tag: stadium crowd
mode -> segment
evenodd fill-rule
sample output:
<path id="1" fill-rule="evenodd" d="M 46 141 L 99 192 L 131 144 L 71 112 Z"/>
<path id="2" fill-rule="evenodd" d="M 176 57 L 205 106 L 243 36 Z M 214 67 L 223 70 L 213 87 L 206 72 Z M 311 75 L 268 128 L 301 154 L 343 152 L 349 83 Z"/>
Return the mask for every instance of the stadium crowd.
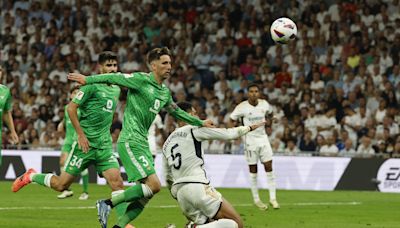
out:
<path id="1" fill-rule="evenodd" d="M 329 156 L 358 154 L 367 156 L 379 153 L 395 156 L 400 156 L 400 5 L 398 0 L 330 1 L 272 1 L 250 0 L 237 1 L 221 0 L 208 1 L 158 0 L 113 0 L 93 1 L 75 0 L 21 1 L 3 0 L 0 6 L 0 44 L 1 48 L 0 59 L 3 70 L 2 83 L 10 88 L 13 98 L 13 113 L 16 129 L 21 140 L 17 148 L 42 149 L 46 147 L 53 148 L 62 145 L 64 134 L 56 129 L 64 114 L 64 107 L 68 102 L 68 95 L 71 84 L 67 80 L 67 72 L 79 72 L 86 75 L 95 74 L 97 57 L 101 51 L 111 50 L 119 54 L 120 72 L 148 71 L 145 54 L 153 47 L 168 46 L 174 54 L 174 72 L 167 83 L 177 101 L 189 100 L 193 103 L 201 118 L 210 118 L 219 126 L 232 126 L 229 115 L 237 104 L 246 99 L 247 85 L 255 82 L 261 87 L 262 95 L 273 107 L 278 122 L 266 127 L 274 151 L 289 154 L 318 152 Z M 271 21 L 282 16 L 290 17 L 298 25 L 298 40 L 287 45 L 275 45 L 269 34 Z M 209 150 L 219 153 L 238 153 L 242 150 L 240 140 L 227 143 L 212 140 L 209 144 Z M 121 125 L 125 96 L 122 96 L 112 128 L 113 138 L 117 138 Z M 175 128 L 172 118 L 166 115 L 164 119 L 164 138 Z M 3 133 L 3 147 L 10 147 L 6 129 Z"/>

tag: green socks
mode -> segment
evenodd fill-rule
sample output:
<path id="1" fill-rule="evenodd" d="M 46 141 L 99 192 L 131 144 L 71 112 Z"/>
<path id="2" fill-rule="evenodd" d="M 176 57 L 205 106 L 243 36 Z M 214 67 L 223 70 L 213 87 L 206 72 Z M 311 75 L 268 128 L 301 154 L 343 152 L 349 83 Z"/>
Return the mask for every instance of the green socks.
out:
<path id="1" fill-rule="evenodd" d="M 86 168 L 81 174 L 82 180 L 83 192 L 88 193 L 89 176 L 88 170 Z"/>
<path id="2" fill-rule="evenodd" d="M 39 184 L 43 186 L 45 186 L 51 188 L 51 179 L 54 174 L 33 174 L 31 177 L 32 182 L 38 183 Z"/>

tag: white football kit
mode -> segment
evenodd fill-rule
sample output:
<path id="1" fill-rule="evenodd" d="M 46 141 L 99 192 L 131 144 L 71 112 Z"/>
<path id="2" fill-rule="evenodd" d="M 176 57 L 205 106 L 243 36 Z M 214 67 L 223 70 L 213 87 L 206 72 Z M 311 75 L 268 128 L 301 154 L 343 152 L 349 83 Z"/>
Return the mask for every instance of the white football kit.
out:
<path id="1" fill-rule="evenodd" d="M 149 129 L 148 134 L 148 136 L 149 148 L 153 156 L 157 154 L 157 149 L 156 137 L 157 139 L 156 132 L 156 128 L 160 129 L 164 127 L 163 126 L 161 115 L 157 114 Z"/>
<path id="2" fill-rule="evenodd" d="M 167 162 L 166 172 L 168 181 L 173 182 L 171 190 L 172 196 L 177 199 L 180 206 L 186 217 L 197 224 L 203 224 L 214 217 L 219 210 L 222 200 L 221 194 L 208 184 L 210 183 L 206 175 L 206 172 L 203 167 L 204 163 L 204 158 L 203 141 L 212 139 L 223 140 L 229 140 L 237 138 L 245 134 L 250 131 L 250 127 L 244 126 L 230 129 L 218 128 L 203 128 L 187 125 L 176 129 L 168 138 L 163 145 L 163 153 Z"/>
<path id="3" fill-rule="evenodd" d="M 257 164 L 258 160 L 264 163 L 264 162 L 271 161 L 273 153 L 268 137 L 266 133 L 265 128 L 260 127 L 242 137 L 245 149 L 245 154 L 248 165 L 253 165 Z M 230 118 L 236 121 L 240 120 L 242 124 L 246 126 L 255 124 L 261 122 L 265 121 L 265 116 L 273 113 L 272 107 L 266 100 L 262 99 L 258 99 L 258 104 L 255 106 L 251 105 L 248 101 L 244 101 L 237 105 L 232 113 L 231 112 Z"/>

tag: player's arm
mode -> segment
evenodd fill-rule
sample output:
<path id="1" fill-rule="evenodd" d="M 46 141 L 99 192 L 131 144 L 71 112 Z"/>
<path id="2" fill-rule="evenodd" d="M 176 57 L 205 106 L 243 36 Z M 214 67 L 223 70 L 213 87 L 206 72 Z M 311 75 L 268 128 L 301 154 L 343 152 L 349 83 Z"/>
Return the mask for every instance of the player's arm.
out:
<path id="1" fill-rule="evenodd" d="M 63 132 L 64 130 L 64 126 L 65 118 L 63 118 L 60 122 L 57 127 L 57 131 L 59 132 Z"/>
<path id="2" fill-rule="evenodd" d="M 91 87 L 87 86 L 82 86 L 79 91 L 73 99 L 68 105 L 67 109 L 71 122 L 74 127 L 77 134 L 77 138 L 79 147 L 84 153 L 88 152 L 89 148 L 89 142 L 79 122 L 78 115 L 78 111 L 79 105 L 83 104 L 90 97 L 91 91 Z"/>
<path id="3" fill-rule="evenodd" d="M 131 89 L 140 88 L 141 84 L 141 78 L 139 74 L 131 73 L 132 74 L 113 73 L 101 74 L 89 76 L 87 77 L 81 74 L 77 73 L 69 73 L 68 78 L 70 80 L 75 81 L 83 85 L 88 84 L 100 83 L 104 83 L 113 84 L 126 87 Z"/>
<path id="4" fill-rule="evenodd" d="M 242 112 L 241 104 L 240 104 L 238 105 L 237 105 L 230 115 L 230 119 L 232 122 L 234 126 L 238 126 L 239 123 L 244 114 Z"/>
<path id="5" fill-rule="evenodd" d="M 8 128 L 10 131 L 10 141 L 15 144 L 17 144 L 19 142 L 19 138 L 15 130 L 15 128 L 12 115 L 11 112 L 11 110 L 7 111 L 3 114 L 3 120 L 6 124 Z"/>
<path id="6" fill-rule="evenodd" d="M 200 141 L 207 140 L 231 140 L 236 139 L 248 133 L 249 132 L 254 130 L 261 126 L 265 126 L 265 122 L 261 122 L 250 126 L 243 126 L 232 128 L 199 128 L 194 130 L 193 133 L 194 137 Z"/>
<path id="7" fill-rule="evenodd" d="M 4 108 L 5 113 L 4 111 L 2 118 L 5 123 L 10 131 L 10 141 L 15 144 L 16 144 L 19 142 L 19 138 L 15 130 L 11 109 L 11 95 L 8 91 L 7 97 Z"/>
<path id="8" fill-rule="evenodd" d="M 181 109 L 172 101 L 172 97 L 170 96 L 169 100 L 166 105 L 166 110 L 174 117 L 191 125 L 196 126 L 212 127 L 214 126 L 211 120 L 207 120 L 203 121 L 198 118 L 195 117 L 186 112 Z"/>

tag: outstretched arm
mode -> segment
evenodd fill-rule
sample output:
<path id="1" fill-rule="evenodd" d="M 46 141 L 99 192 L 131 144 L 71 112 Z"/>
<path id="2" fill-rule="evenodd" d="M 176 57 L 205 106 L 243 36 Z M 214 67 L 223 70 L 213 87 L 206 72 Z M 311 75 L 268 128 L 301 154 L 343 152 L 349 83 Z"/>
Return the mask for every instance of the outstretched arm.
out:
<path id="1" fill-rule="evenodd" d="M 89 84 L 100 83 L 104 83 L 113 84 L 126 87 L 129 88 L 139 88 L 140 86 L 140 76 L 134 74 L 134 73 L 130 74 L 114 73 L 102 74 L 94 75 L 86 77 L 87 76 L 77 73 L 69 73 L 68 78 L 70 80 L 75 81 L 82 85 Z"/>
<path id="2" fill-rule="evenodd" d="M 206 140 L 213 140 L 211 139 L 220 140 L 230 140 L 238 138 L 248 133 L 249 132 L 254 130 L 261 126 L 265 126 L 265 122 L 261 122 L 250 126 L 243 126 L 232 128 L 199 128 L 193 131 L 193 133 L 196 138 L 197 139 L 201 141 Z"/>
<path id="3" fill-rule="evenodd" d="M 172 101 L 172 97 L 171 97 L 169 102 L 166 107 L 166 110 L 174 117 L 191 125 L 196 126 L 210 127 L 214 127 L 214 125 L 212 121 L 210 120 L 205 120 L 203 121 L 198 118 L 191 115 L 181 109 Z"/>

